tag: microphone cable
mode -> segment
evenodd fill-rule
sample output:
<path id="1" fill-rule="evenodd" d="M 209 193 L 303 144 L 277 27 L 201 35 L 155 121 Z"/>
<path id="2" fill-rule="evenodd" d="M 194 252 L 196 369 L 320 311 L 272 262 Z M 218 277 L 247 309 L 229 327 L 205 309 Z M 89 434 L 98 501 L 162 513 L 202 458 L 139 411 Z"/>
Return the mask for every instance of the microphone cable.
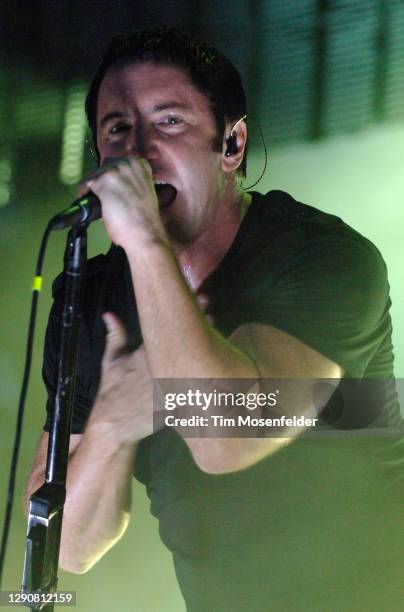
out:
<path id="1" fill-rule="evenodd" d="M 268 163 L 268 150 L 263 132 L 260 124 L 253 116 L 249 115 L 249 118 L 253 120 L 255 124 L 258 129 L 263 146 L 264 150 L 264 166 L 262 171 L 258 178 L 255 182 L 248 186 L 244 187 L 244 191 L 246 191 L 257 185 L 263 177 L 266 171 Z"/>
<path id="2" fill-rule="evenodd" d="M 32 361 L 33 346 L 38 300 L 42 285 L 42 270 L 44 257 L 51 228 L 49 223 L 43 234 L 39 251 L 32 288 L 32 298 L 27 341 L 25 362 L 22 385 L 19 399 L 13 450 L 9 476 L 5 516 L 2 535 L 0 554 L 0 591 L 1 589 L 2 579 L 7 546 L 12 514 L 17 469 L 22 431 L 26 397 L 27 393 Z"/>

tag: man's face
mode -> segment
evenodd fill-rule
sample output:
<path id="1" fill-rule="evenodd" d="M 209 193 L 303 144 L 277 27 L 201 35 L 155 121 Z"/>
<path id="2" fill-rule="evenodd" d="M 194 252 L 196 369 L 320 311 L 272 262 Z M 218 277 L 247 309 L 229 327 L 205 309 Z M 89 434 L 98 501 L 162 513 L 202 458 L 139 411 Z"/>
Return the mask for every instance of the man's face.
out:
<path id="1" fill-rule="evenodd" d="M 214 220 L 224 188 L 224 174 L 221 168 L 221 153 L 213 152 L 213 144 L 216 134 L 216 126 L 208 99 L 194 86 L 185 72 L 179 68 L 150 62 L 137 62 L 120 61 L 109 68 L 101 84 L 99 92 L 97 110 L 97 142 L 101 164 L 108 158 L 122 158 L 135 154 L 148 160 L 152 168 L 154 183 L 165 182 L 171 184 L 177 191 L 176 197 L 170 205 L 161 209 L 162 218 L 171 237 L 179 246 L 187 243 L 202 235 Z"/>

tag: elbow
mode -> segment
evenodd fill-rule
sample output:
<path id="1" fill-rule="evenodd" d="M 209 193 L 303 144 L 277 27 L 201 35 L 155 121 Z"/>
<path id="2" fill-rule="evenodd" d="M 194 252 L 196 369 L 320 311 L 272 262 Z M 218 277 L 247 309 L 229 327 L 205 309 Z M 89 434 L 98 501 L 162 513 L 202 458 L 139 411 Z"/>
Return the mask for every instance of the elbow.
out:
<path id="1" fill-rule="evenodd" d="M 93 566 L 96 562 L 97 558 L 89 559 L 91 558 L 85 558 L 79 554 L 75 554 L 71 551 L 67 551 L 62 542 L 59 554 L 59 567 L 64 571 L 73 574 L 84 574 L 88 572 Z"/>
<path id="2" fill-rule="evenodd" d="M 249 468 L 277 452 L 292 441 L 293 438 L 286 437 L 282 438 L 231 438 L 221 439 L 217 438 L 203 439 L 187 439 L 195 462 L 200 470 L 210 475 L 222 475 L 241 471 Z"/>
<path id="3" fill-rule="evenodd" d="M 248 466 L 239 454 L 234 452 L 229 452 L 229 450 L 217 445 L 217 440 L 211 439 L 205 439 L 202 441 L 206 444 L 201 444 L 193 450 L 192 454 L 195 462 L 200 470 L 209 475 L 222 475 L 242 470 Z"/>
<path id="4" fill-rule="evenodd" d="M 76 533 L 62 532 L 61 542 L 59 556 L 59 567 L 63 570 L 69 573 L 78 575 L 87 573 L 107 552 L 123 535 L 129 522 L 129 514 L 124 512 L 118 525 L 110 533 L 101 535 L 93 532 L 88 527 L 87 532 L 88 539 L 85 540 L 83 532 L 79 534 Z M 77 525 L 75 525 L 72 530 L 77 531 Z M 68 526 L 65 522 L 65 527 Z"/>
<path id="5" fill-rule="evenodd" d="M 227 467 L 216 465 L 208 465 L 203 467 L 199 466 L 201 470 L 205 473 L 209 475 L 214 475 L 218 476 L 236 472 L 241 470 L 243 468 L 236 466 L 225 466 Z"/>
<path id="6" fill-rule="evenodd" d="M 69 573 L 78 575 L 87 573 L 93 566 L 95 562 L 89 563 L 74 561 L 72 559 L 68 559 L 61 557 L 59 560 L 59 567 L 64 571 Z"/>
<path id="7" fill-rule="evenodd" d="M 84 574 L 88 572 L 102 556 L 102 553 L 97 551 L 92 554 L 87 553 L 81 548 L 67 546 L 63 541 L 63 536 L 62 539 L 59 554 L 59 567 L 64 571 L 73 574 Z"/>
<path id="8" fill-rule="evenodd" d="M 210 459 L 205 458 L 204 460 L 196 462 L 200 470 L 209 475 L 223 475 L 241 471 L 253 465 L 253 462 L 244 462 L 236 461 L 232 460 L 224 461 L 220 458 L 208 458 Z"/>

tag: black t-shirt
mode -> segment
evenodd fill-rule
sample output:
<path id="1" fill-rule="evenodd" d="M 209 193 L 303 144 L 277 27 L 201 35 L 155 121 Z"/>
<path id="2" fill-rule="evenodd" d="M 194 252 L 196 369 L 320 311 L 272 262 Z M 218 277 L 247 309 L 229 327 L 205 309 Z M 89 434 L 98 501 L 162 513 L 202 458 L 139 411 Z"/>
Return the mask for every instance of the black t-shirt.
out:
<path id="1" fill-rule="evenodd" d="M 397 482 L 398 466 L 403 456 L 401 437 L 392 439 L 302 437 L 282 450 L 242 472 L 217 476 L 207 475 L 197 467 L 183 439 L 171 428 L 165 428 L 139 443 L 134 475 L 146 485 L 152 512 L 159 520 L 161 538 L 173 553 L 176 573 L 190 612 L 219 611 L 362 609 L 365 601 L 374 601 L 352 576 L 352 572 L 375 570 L 382 555 L 394 556 L 389 534 L 385 534 L 383 551 L 367 538 L 382 507 L 382 500 L 394 500 L 389 485 Z M 347 379 L 382 379 L 370 420 L 385 428 L 400 428 L 400 417 L 394 388 L 389 289 L 385 264 L 375 246 L 337 218 L 300 203 L 281 191 L 274 191 L 264 196 L 257 192 L 229 251 L 204 286 L 210 297 L 209 311 L 217 328 L 226 338 L 243 323 L 254 322 L 271 325 L 291 334 L 340 365 Z M 124 322 L 135 348 L 141 341 L 129 268 L 123 250 L 113 246 L 107 255 L 89 260 L 82 312 L 73 433 L 82 432 L 97 391 L 105 331 L 100 314 L 113 309 Z M 47 330 L 43 373 L 48 390 L 48 413 L 52 405 L 58 347 L 58 332 L 63 294 L 63 276 L 54 283 L 55 299 Z M 354 427 L 362 426 L 363 409 L 358 418 L 348 419 Z M 360 607 L 346 604 L 356 592 Z M 328 607 L 332 596 L 336 605 Z"/>

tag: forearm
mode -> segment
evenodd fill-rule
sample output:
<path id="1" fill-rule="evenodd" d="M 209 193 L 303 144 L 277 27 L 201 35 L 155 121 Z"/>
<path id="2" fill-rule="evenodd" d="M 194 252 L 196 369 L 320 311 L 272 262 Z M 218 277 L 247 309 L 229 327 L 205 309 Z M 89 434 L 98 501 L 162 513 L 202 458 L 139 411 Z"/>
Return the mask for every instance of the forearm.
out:
<path id="1" fill-rule="evenodd" d="M 111 434 L 103 433 L 102 428 L 88 427 L 76 449 L 69 459 L 66 487 L 66 500 L 64 508 L 59 564 L 62 568 L 75 573 L 84 573 L 121 537 L 128 523 L 131 503 L 131 478 L 136 445 L 118 445 Z M 27 487 L 30 495 L 43 483 L 43 472 L 32 476 Z"/>
<path id="2" fill-rule="evenodd" d="M 228 339 L 220 335 L 208 321 L 199 308 L 178 267 L 174 254 L 167 246 L 156 244 L 143 252 L 139 249 L 128 250 L 128 257 L 131 267 L 143 337 L 150 369 L 154 378 L 183 379 L 250 379 L 254 382 L 258 379 L 283 378 L 302 378 L 308 377 L 308 372 L 315 372 L 320 377 L 327 376 L 329 369 L 323 367 L 323 357 L 319 366 L 317 354 L 276 330 L 256 330 L 255 334 L 264 333 L 268 336 L 265 342 L 265 359 L 257 353 L 257 338 L 251 338 L 247 330 L 238 331 Z M 219 437 L 217 428 L 208 427 L 200 429 L 200 437 L 184 437 L 196 463 L 205 472 L 218 474 L 242 470 L 250 466 L 287 445 L 301 432 L 302 428 L 283 428 L 280 437 L 258 438 L 249 426 L 229 433 L 229 428 L 224 428 L 224 437 Z M 311 405 L 312 392 L 310 379 L 304 394 L 301 384 L 294 395 L 288 384 L 281 387 L 280 395 L 284 409 L 289 405 L 291 413 L 303 414 Z M 185 429 L 180 427 L 176 429 L 182 435 Z M 265 370 L 257 364 L 266 363 Z M 283 351 L 278 351 L 282 340 Z M 310 365 L 307 370 L 304 365 L 307 361 Z M 230 416 L 224 411 L 223 416 Z"/>
<path id="3" fill-rule="evenodd" d="M 154 246 L 143 260 L 138 253 L 129 254 L 142 331 L 149 363 L 154 378 L 176 378 L 231 379 L 246 378 L 257 379 L 259 375 L 257 366 L 249 356 L 217 332 L 210 324 L 199 308 L 179 269 L 173 253 L 166 246 Z M 211 473 L 222 473 L 246 468 L 268 454 L 269 441 L 247 437 L 235 439 L 241 432 L 236 432 L 233 437 L 221 438 L 204 428 L 202 437 L 184 438 L 195 460 L 201 469 Z M 274 452 L 286 443 L 285 439 L 271 441 Z M 179 434 L 183 433 L 183 428 L 178 428 Z M 251 436 L 251 430 L 246 434 Z"/>
<path id="4" fill-rule="evenodd" d="M 142 332 L 148 360 L 153 378 L 256 378 L 258 374 L 256 366 L 251 358 L 218 333 L 210 324 L 199 308 L 179 269 L 173 252 L 165 245 L 155 244 L 143 251 L 135 249 L 127 252 L 131 268 Z"/>

